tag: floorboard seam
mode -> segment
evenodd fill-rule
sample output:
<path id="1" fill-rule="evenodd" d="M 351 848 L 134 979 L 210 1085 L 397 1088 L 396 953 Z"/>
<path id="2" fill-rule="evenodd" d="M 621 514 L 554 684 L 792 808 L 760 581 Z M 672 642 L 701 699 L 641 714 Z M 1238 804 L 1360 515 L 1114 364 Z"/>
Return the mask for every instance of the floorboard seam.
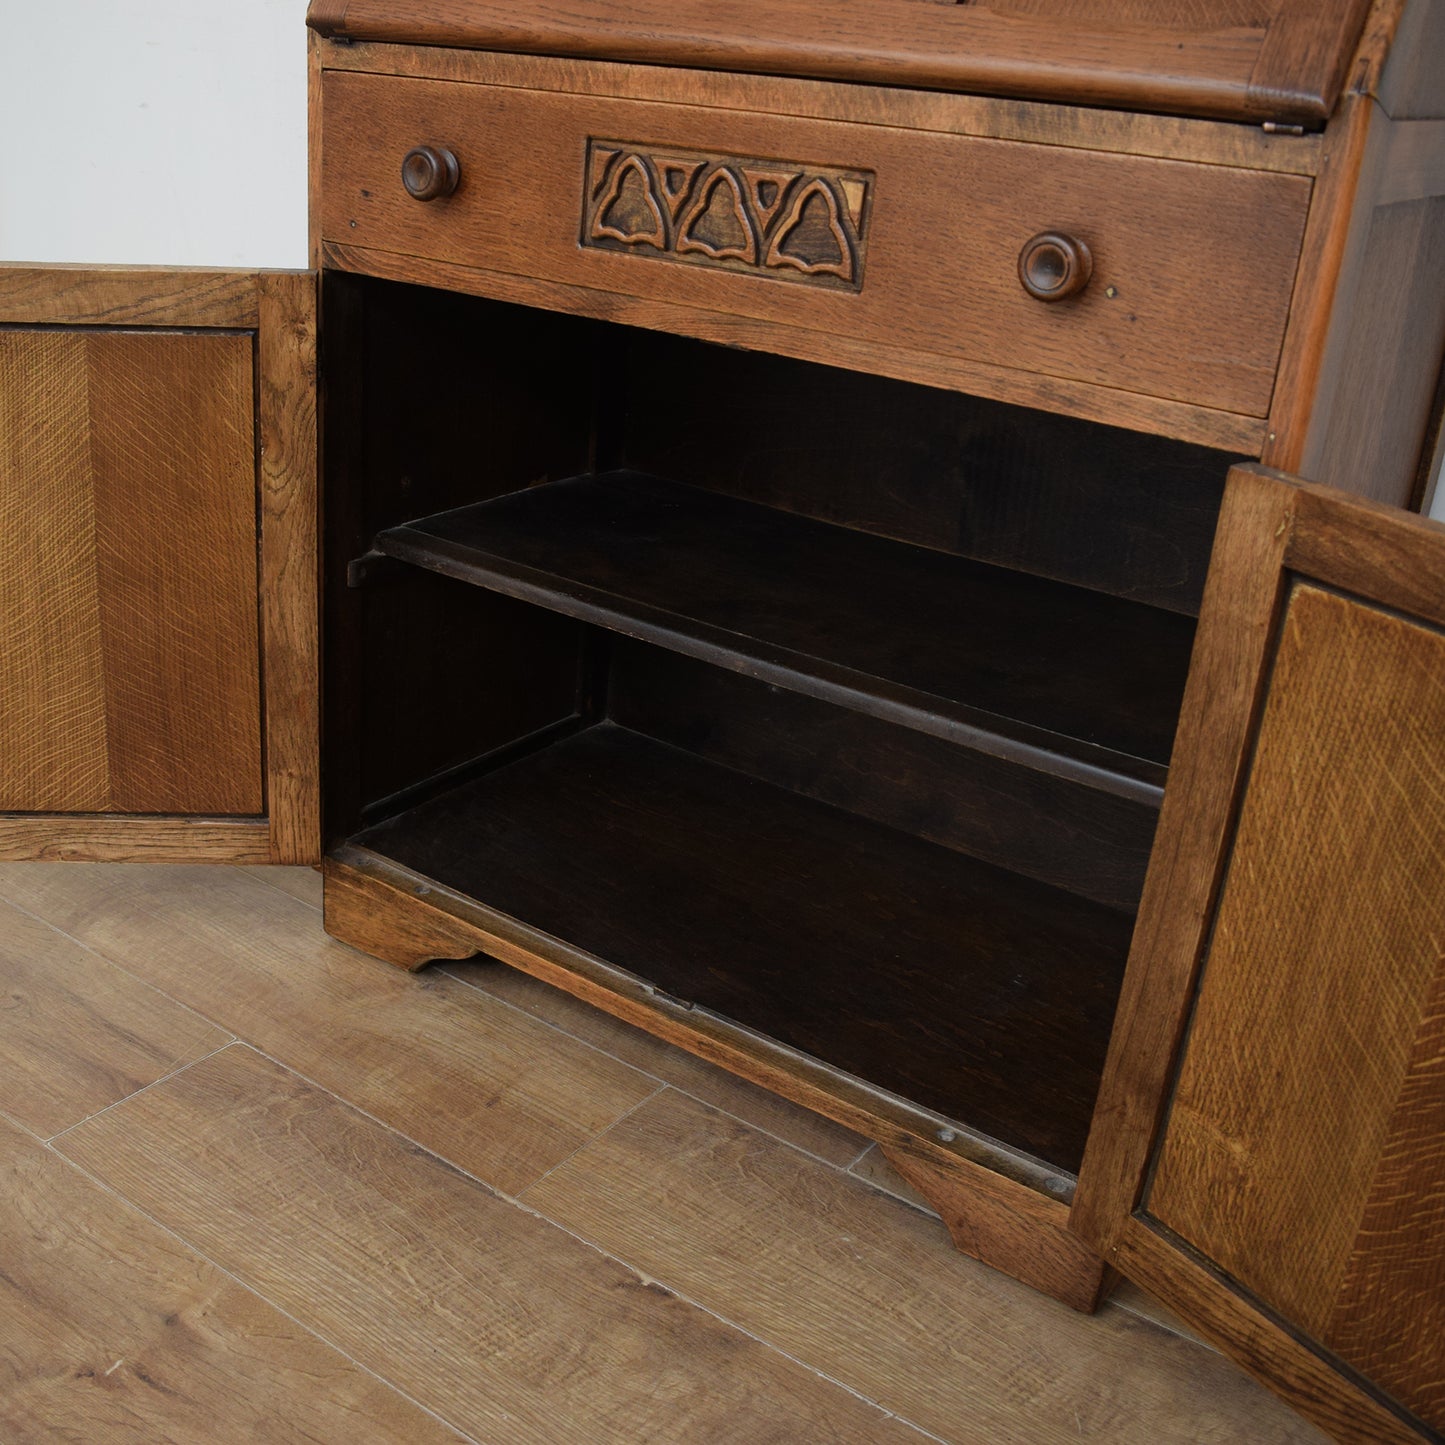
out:
<path id="1" fill-rule="evenodd" d="M 239 1288 L 258 1299 L 356 1368 L 440 1423 L 468 1445 L 484 1445 L 396 1383 L 352 1356 L 348 1351 L 211 1257 L 204 1249 L 152 1214 L 101 1177 L 89 1171 L 49 1141 L 44 1146 L 60 1160 L 94 1185 L 152 1224 Z"/>
<path id="2" fill-rule="evenodd" d="M 227 1034 L 234 1042 L 239 1040 L 229 1025 L 219 1022 L 212 1016 L 188 1004 L 127 967 L 102 950 L 78 937 L 51 920 L 17 902 L 7 894 L 0 892 L 0 900 L 20 913 L 69 941 L 87 953 L 114 968 L 127 977 L 194 1017 Z M 69 865 L 62 862 L 35 866 L 65 867 Z"/>
<path id="3" fill-rule="evenodd" d="M 489 999 L 587 1048 L 648 1078 L 657 1080 L 663 1087 L 669 1088 L 799 1153 L 836 1171 L 846 1173 L 850 1171 L 851 1165 L 840 1165 L 777 1134 L 757 1123 L 690 1092 L 687 1088 L 663 1078 L 644 1067 L 631 1063 L 599 1045 L 572 1033 L 561 1025 L 534 1013 L 520 1005 L 499 997 L 487 989 L 461 976 L 442 965 L 437 970 L 461 985 L 483 995 Z M 873 1144 L 870 1139 L 852 1162 L 857 1163 Z M 869 1180 L 859 1180 L 870 1188 L 876 1188 Z M 752 1084 L 739 1076 L 732 1076 L 744 1083 Z M 498 967 L 506 968 L 511 966 L 498 962 Z M 605 1010 L 597 1010 L 608 1017 Z M 711 1063 L 700 1059 L 701 1063 Z"/>
<path id="4" fill-rule="evenodd" d="M 912 1209 L 916 1212 L 941 1223 L 941 1217 L 934 1210 L 906 1197 L 884 1185 L 855 1172 L 857 1167 L 875 1145 L 870 1143 L 870 1149 L 866 1149 L 844 1172 L 870 1188 Z"/>
<path id="5" fill-rule="evenodd" d="M 178 1065 L 151 1082 L 75 1122 L 43 1141 L 49 1146 L 83 1124 L 100 1117 L 124 1103 L 137 1098 L 164 1083 L 177 1077 L 191 1068 L 236 1045 L 239 1041 L 233 1035 L 225 1042 L 199 1056 Z"/>
<path id="6" fill-rule="evenodd" d="M 519 1199 L 508 1199 L 510 1203 L 627 1270 L 646 1285 L 659 1285 L 674 1297 L 822 1380 L 844 1391 L 880 1413 L 940 1445 L 960 1445 L 930 1431 L 860 1390 L 852 1386 L 706 1305 L 667 1282 L 652 1275 L 584 1235 Z"/>
<path id="7" fill-rule="evenodd" d="M 29 1128 L 7 1112 L 0 1110 L 0 1119 L 40 1145 L 45 1145 L 49 1142 L 41 1135 Z"/>
<path id="8" fill-rule="evenodd" d="M 304 865 L 277 865 L 233 864 L 228 866 L 249 879 L 254 883 L 291 898 L 295 902 L 319 915 L 322 911 L 321 907 L 289 891 L 265 876 L 260 870 L 280 866 L 306 866 Z"/>
<path id="9" fill-rule="evenodd" d="M 452 1161 L 408 1134 L 245 1040 L 238 1040 L 239 1046 L 250 1049 L 276 1066 L 389 1132 L 506 1203 L 582 1244 L 600 1256 L 622 1267 L 644 1284 L 659 1284 L 679 1300 L 828 1383 L 841 1389 L 873 1408 L 940 1445 L 954 1445 L 943 1437 L 935 1435 L 855 1388 L 817 1368 L 653 1276 L 528 1204 Z M 647 1097 L 652 1099 L 671 1086 L 664 1084 Z M 628 1117 L 649 1100 L 642 1100 L 622 1117 Z"/>
<path id="10" fill-rule="evenodd" d="M 539 1176 L 511 1197 L 519 1203 L 527 1192 L 541 1184 L 555 1172 L 574 1159 L 630 1118 L 641 1108 L 667 1090 L 669 1086 L 660 1082 L 657 1088 L 570 1152 L 567 1156 L 551 1165 Z"/>

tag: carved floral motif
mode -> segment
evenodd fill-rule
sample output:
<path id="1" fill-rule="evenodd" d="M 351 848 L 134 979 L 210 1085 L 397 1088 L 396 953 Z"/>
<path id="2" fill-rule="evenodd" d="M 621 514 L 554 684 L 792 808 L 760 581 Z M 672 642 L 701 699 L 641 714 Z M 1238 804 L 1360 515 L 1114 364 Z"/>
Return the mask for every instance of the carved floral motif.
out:
<path id="1" fill-rule="evenodd" d="M 588 143 L 582 237 L 584 246 L 761 274 L 838 289 L 860 289 L 873 177 L 867 173 L 698 154 L 595 139 Z"/>

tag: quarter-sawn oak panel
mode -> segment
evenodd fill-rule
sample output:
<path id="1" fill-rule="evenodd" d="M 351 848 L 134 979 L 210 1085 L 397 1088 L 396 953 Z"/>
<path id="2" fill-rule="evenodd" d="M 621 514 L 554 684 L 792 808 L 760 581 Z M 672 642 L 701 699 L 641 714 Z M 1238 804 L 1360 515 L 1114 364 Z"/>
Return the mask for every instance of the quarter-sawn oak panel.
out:
<path id="1" fill-rule="evenodd" d="M 0 567 L 8 579 L 7 626 L 0 645 L 0 809 L 22 812 L 257 815 L 263 811 L 260 681 L 257 611 L 253 361 L 251 337 L 233 333 L 6 330 L 0 339 Z"/>
<path id="2" fill-rule="evenodd" d="M 1430 1127 L 1441 1119 L 1445 980 L 1439 963 L 1445 912 L 1445 634 L 1317 587 L 1299 584 L 1288 603 L 1246 797 L 1184 1061 L 1145 1209 L 1302 1329 L 1437 1426 L 1445 1425 L 1445 1210 L 1445 1151 Z"/>

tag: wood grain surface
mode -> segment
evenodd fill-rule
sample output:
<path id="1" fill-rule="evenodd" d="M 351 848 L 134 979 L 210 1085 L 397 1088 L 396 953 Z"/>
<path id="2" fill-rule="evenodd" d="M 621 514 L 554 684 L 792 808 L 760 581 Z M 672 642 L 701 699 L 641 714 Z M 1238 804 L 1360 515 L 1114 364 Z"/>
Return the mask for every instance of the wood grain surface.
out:
<path id="1" fill-rule="evenodd" d="M 462 1438 L 235 1281 L 172 1234 L 0 1120 L 0 1256 L 5 1260 L 4 1309 L 0 1313 L 0 1431 L 9 1441 L 75 1440 L 193 1445 L 291 1445 L 355 1437 L 382 1445 L 437 1445 Z"/>
<path id="2" fill-rule="evenodd" d="M 252 328 L 259 322 L 254 273 L 162 267 L 104 267 L 0 263 L 0 319 L 9 324 Z"/>
<path id="3" fill-rule="evenodd" d="M 1059 1172 L 958 1124 L 707 1011 L 689 1007 L 563 943 L 501 917 L 497 912 L 366 850 L 345 846 L 323 866 L 327 889 L 341 876 L 371 896 L 372 930 L 384 933 L 395 920 L 404 939 L 414 918 L 452 928 L 462 925 L 481 951 L 579 999 L 827 1117 L 864 1136 L 908 1149 L 941 1165 L 982 1165 L 1030 1190 L 1046 1190 Z"/>
<path id="4" fill-rule="evenodd" d="M 984 1262 L 1014 1260 L 1013 1275 L 1078 1310 L 1093 1312 L 1105 1287 L 1105 1267 L 1101 1258 L 1067 1229 L 1067 1203 L 1023 1188 L 982 1167 L 967 1171 L 945 1168 L 898 1148 L 878 1146 L 895 1171 L 930 1204 L 946 1225 L 957 1249 Z"/>
<path id="5" fill-rule="evenodd" d="M 65 1136 L 65 1153 L 199 1244 L 211 1257 L 385 1378 L 409 1375 L 424 1403 L 474 1438 L 543 1445 L 667 1437 L 682 1401 L 696 1438 L 739 1445 L 788 1445 L 802 1437 L 900 1445 L 919 1436 L 875 1407 L 754 1342 L 618 1262 L 601 1256 L 551 1224 L 499 1200 L 476 1182 L 240 1045 Z"/>
<path id="6" fill-rule="evenodd" d="M 961 1256 L 938 1257 L 939 1222 L 892 1204 L 824 1166 L 803 1164 L 782 1146 L 671 1092 L 655 1098 L 525 1194 L 523 1201 L 832 1377 L 941 1436 L 1035 1445 L 1090 1439 L 1118 1442 L 1167 1440 L 1182 1419 L 1195 1445 L 1319 1439 L 1312 1429 L 1197 1348 L 1114 1311 L 1093 1319 L 1054 1306 L 1042 1331 L 1021 1310 L 1031 1291 Z M 1007 1409 L 983 1381 L 1009 1379 Z"/>
<path id="7" fill-rule="evenodd" d="M 322 908 L 322 879 L 320 871 L 315 867 L 279 866 L 246 869 L 246 876 L 278 889 L 318 910 Z"/>
<path id="8" fill-rule="evenodd" d="M 1445 1371 L 1439 1367 L 1439 1342 L 1445 1334 L 1445 1253 L 1440 1246 L 1439 1181 L 1445 1177 L 1445 1090 L 1441 1079 L 1445 1048 L 1445 978 L 1438 972 L 1420 1010 L 1421 1023 L 1412 1043 L 1402 1088 L 1391 1115 L 1371 1192 L 1325 1334 L 1336 1351 L 1422 1417 L 1435 1423 L 1445 1417 Z"/>
<path id="9" fill-rule="evenodd" d="M 1115 1275 L 1111 1286 L 1106 1280 L 1106 1306 L 1119 1308 L 1188 1339 L 1213 1347 L 1184 1323 L 1178 1315 L 1132 1282 Z M 872 1186 L 926 1213 L 938 1216 L 933 1204 L 909 1184 L 907 1180 L 892 1164 L 881 1146 L 873 1145 L 849 1167 L 849 1173 L 868 1182 Z"/>
<path id="10" fill-rule="evenodd" d="M 1260 114 L 1301 114 L 1321 97 L 1328 97 L 1321 115 L 1328 115 L 1339 92 L 1353 57 L 1353 49 L 1370 12 L 1385 8 L 1369 0 L 1335 0 L 1324 5 L 1317 0 L 1276 0 L 1247 84 L 1250 105 Z"/>
<path id="11" fill-rule="evenodd" d="M 573 1066 L 558 1072 L 549 1028 L 440 974 L 417 979 L 386 968 L 325 937 L 311 908 L 231 870 L 164 868 L 158 865 L 94 865 L 104 871 L 17 864 L 0 869 L 0 895 L 61 927 L 88 946 L 401 1131 L 500 1189 L 515 1193 L 657 1088 L 657 1082 L 578 1043 L 562 1049 Z M 95 906 L 98 877 L 107 880 L 104 904 Z"/>
<path id="12" fill-rule="evenodd" d="M 1296 496 L 1289 487 L 1244 468 L 1232 472 L 1218 532 L 1167 790 L 1130 954 L 1132 967 L 1127 969 L 1073 1211 L 1072 1226 L 1111 1259 L 1124 1221 L 1133 1213 L 1169 1071 L 1169 1059 L 1182 1026 L 1175 1003 L 1192 981 L 1198 931 L 1214 897 L 1232 802 L 1247 764 L 1248 726 L 1281 592 L 1279 572 L 1290 535 Z"/>
<path id="13" fill-rule="evenodd" d="M 874 85 L 866 86 L 786 76 L 718 72 L 541 55 L 324 40 L 312 31 L 318 67 L 528 89 L 603 95 L 917 129 L 1310 175 L 1318 169 L 1321 139 L 1318 133 L 1296 134 L 1171 116 Z"/>
<path id="14" fill-rule="evenodd" d="M 1441 1424 L 1442 1164 L 1432 1112 L 1439 1109 L 1441 860 L 1445 855 L 1440 739 L 1445 734 L 1443 528 L 1365 501 L 1244 468 L 1232 476 L 1175 764 L 1073 1222 L 1110 1258 L 1342 1441 L 1425 1440 Z M 1171 1060 L 1188 1037 L 1175 1094 Z M 1138 1207 L 1157 1145 L 1159 1169 Z M 1297 579 L 1277 632 L 1289 573 Z M 1201 1011 L 1192 1007 L 1202 959 Z"/>
<path id="15" fill-rule="evenodd" d="M 262 810 L 259 657 L 256 608 L 252 354 L 249 336 L 226 333 L 27 331 L 0 329 L 0 391 L 10 437 L 0 482 L 5 571 L 13 578 L 14 620 L 0 645 L 0 692 L 6 747 L 0 755 L 0 806 L 16 811 L 259 814 Z"/>
<path id="16" fill-rule="evenodd" d="M 0 813 L 0 861 L 57 860 L 104 862 L 146 861 L 160 863 L 222 862 L 240 864 L 261 864 L 271 861 L 270 829 L 266 820 L 235 820 L 181 817 L 156 818 L 90 814 L 26 814 Z"/>
<path id="17" fill-rule="evenodd" d="M 377 907 L 377 898 L 365 880 L 339 870 L 328 860 L 324 865 L 323 911 L 327 933 L 369 956 L 411 972 L 437 960 L 467 960 L 480 951 L 481 944 L 466 929 L 457 928 L 430 912 L 404 916 L 394 916 Z"/>
<path id="18" fill-rule="evenodd" d="M 0 986 L 4 999 L 0 1033 L 0 1109 L 31 1132 L 45 1139 L 231 1041 L 232 1036 L 16 907 L 0 901 Z"/>
<path id="19" fill-rule="evenodd" d="M 320 794 L 320 666 L 317 315 L 316 278 L 308 273 L 272 272 L 257 277 L 260 319 L 257 337 L 261 619 L 264 667 L 266 798 L 271 831 L 271 861 L 278 863 L 318 862 L 321 849 Z"/>
<path id="20" fill-rule="evenodd" d="M 1298 585 L 1288 602 L 1246 795 L 1184 1060 L 1145 1209 L 1300 1329 L 1382 1384 L 1431 1424 L 1445 1425 L 1445 1364 L 1437 1347 L 1445 1331 L 1445 1161 L 1430 1125 L 1440 1110 L 1441 940 L 1445 933 L 1445 761 L 1445 635 L 1312 586 Z M 1383 1310 L 1397 1323 L 1380 1330 Z"/>
<path id="21" fill-rule="evenodd" d="M 490 1365 L 500 1340 L 529 1329 L 551 1366 L 514 1372 L 525 1413 L 556 1374 L 578 1371 L 600 1387 L 553 1390 L 550 1437 L 634 1445 L 639 1416 L 623 1407 L 599 1419 L 598 1395 L 614 1398 L 611 1375 L 647 1371 L 649 1358 L 596 1343 L 619 1335 L 610 1304 L 595 1312 L 577 1306 L 602 1259 L 548 1228 L 529 1201 L 504 1206 L 380 1127 L 332 1124 L 356 1115 L 279 1070 L 284 1086 L 314 1100 L 289 1113 L 239 1090 L 203 1083 L 179 1109 L 128 1115 L 131 1106 L 182 1085 L 190 1070 L 107 1112 L 106 1158 L 122 1158 L 140 1190 L 179 1209 L 153 1251 L 143 1197 L 94 1191 L 116 1226 L 109 1234 L 43 1170 L 6 1175 L 0 1239 L 7 1279 L 36 1287 L 23 1305 L 0 1312 L 0 1436 L 48 1439 L 58 1421 L 80 1439 L 206 1442 L 432 1438 L 381 1381 L 357 1397 L 343 1355 L 309 1354 L 278 1299 L 242 1292 L 213 1307 L 197 1229 L 221 1240 L 244 1268 L 270 1271 L 303 1304 L 346 1322 L 332 1349 L 375 1335 L 385 1377 L 412 1400 L 442 1409 L 485 1393 L 493 1410 L 510 1409 L 513 1383 Z M 902 1389 L 935 1388 L 950 1445 L 1024 1445 L 1089 1436 L 1121 1445 L 1198 1445 L 1201 1394 L 1206 1429 L 1256 1445 L 1321 1438 L 1265 1406 L 1218 1360 L 1109 1305 L 1088 1321 L 955 1256 L 940 1225 L 829 1165 L 694 1104 L 702 1133 L 678 1132 L 683 1157 L 650 1182 L 646 1167 L 619 1192 L 619 1207 L 661 1217 L 659 1233 L 703 1274 L 729 1269 L 720 1220 L 762 1204 L 755 1226 L 770 1252 L 757 1267 L 797 1256 L 839 1284 L 818 1289 L 790 1265 L 763 1294 L 807 1330 L 837 1333 L 841 1314 L 859 1351 L 878 1338 Z M 817 1377 L 727 1320 L 698 1334 L 674 1328 L 665 1295 L 682 1283 L 646 1272 L 646 1289 L 621 1290 L 659 1330 L 689 1387 L 669 1392 L 660 1439 L 725 1437 L 706 1378 L 803 1381 L 783 1438 L 903 1442 L 877 1412 L 837 1420 Z M 108 913 L 118 874 L 157 880 L 150 912 L 141 891 L 121 904 L 141 934 L 164 925 L 176 902 L 166 870 L 4 870 L 5 875 L 62 871 L 85 885 L 74 916 Z M 286 907 L 286 930 L 301 942 L 315 935 L 317 916 L 310 870 L 261 867 L 236 874 Z M 561 1075 L 590 1068 L 564 1030 L 577 1020 L 542 1014 L 554 1025 L 537 1033 L 532 1049 Z M 745 1156 L 744 1181 L 710 1171 L 674 1190 L 712 1141 L 727 1154 L 735 1131 L 758 1142 Z M 569 1166 L 569 1195 L 590 1179 L 611 1194 L 614 1168 L 601 1150 Z M 190 929 L 208 912 L 207 895 L 236 869 L 185 869 L 198 888 Z M 226 956 L 203 950 L 189 979 L 228 992 Z M 329 954 L 293 956 L 296 975 L 330 966 Z M 288 992 L 261 990 L 260 1012 L 289 1009 Z M 106 1014 L 131 996 L 94 990 L 95 1006 Z M 455 1040 L 436 1031 L 431 1058 L 448 1060 Z M 490 1294 L 480 1311 L 465 1312 L 471 1281 Z M 585 1036 L 602 1051 L 626 1042 L 602 1029 Z M 312 1388 L 292 1401 L 291 1361 Z M 1041 1400 L 1032 1385 L 1059 1372 L 1061 1385 Z M 64 1050 L 49 1057 L 55 1074 L 79 1062 Z M 896 1247 L 904 1253 L 895 1273 L 879 1263 Z M 524 1222 L 496 1229 L 499 1207 Z M 749 1289 L 751 1260 L 735 1288 Z M 317 1169 L 315 1139 L 330 1162 Z M 1086 1381 L 1078 1409 L 1070 1390 Z M 486 1438 L 513 1439 L 505 1425 Z M 392 1327 L 403 1345 L 387 1352 Z"/>
<path id="22" fill-rule="evenodd" d="M 1194 631 L 1190 620 L 1157 608 L 825 523 L 637 472 L 613 471 L 552 482 L 379 532 L 374 545 L 389 556 L 800 692 L 1048 771 L 1065 772 L 1064 754 L 1091 786 L 1153 804 L 1166 769 Z"/>
<path id="23" fill-rule="evenodd" d="M 1301 1339 L 1295 1331 L 1265 1315 L 1246 1296 L 1221 1285 L 1200 1287 L 1198 1279 L 1181 1272 L 1178 1241 L 1146 1227 L 1126 1231 L 1112 1260 L 1134 1280 L 1187 1319 L 1191 1327 L 1257 1379 L 1267 1382 L 1271 1390 L 1313 1424 L 1337 1445 L 1434 1445 L 1437 1434 L 1422 1434 L 1418 1425 L 1409 1423 L 1400 1407 L 1387 1405 L 1370 1392 L 1342 1384 L 1337 1365 Z"/>
<path id="24" fill-rule="evenodd" d="M 0 562 L 11 579 L 6 594 L 20 602 L 0 633 L 0 723 L 7 743 L 0 755 L 0 804 L 8 808 L 98 810 L 110 804 L 105 705 L 105 675 L 95 557 L 95 500 L 89 445 L 88 363 L 85 345 L 62 333 L 0 331 L 0 429 L 8 440 L 0 461 Z"/>
<path id="25" fill-rule="evenodd" d="M 563 970 L 579 952 L 680 1007 L 731 1022 L 885 1092 L 1072 1172 L 1081 1157 L 1130 932 L 1128 916 L 703 760 L 611 724 L 599 724 L 376 825 L 352 840 L 430 881 L 420 887 L 474 899 Z"/>
<path id="26" fill-rule="evenodd" d="M 96 562 L 105 676 L 111 810 L 132 813 L 260 814 L 265 808 L 260 776 L 260 692 L 257 620 L 254 354 L 250 336 L 213 334 L 153 335 L 116 332 L 73 337 L 87 352 L 95 517 Z"/>
<path id="27" fill-rule="evenodd" d="M 488 959 L 445 964 L 443 971 L 597 1048 L 688 1095 L 833 1165 L 848 1166 L 869 1146 L 866 1138 L 769 1090 L 764 1089 L 506 965 Z"/>
<path id="28" fill-rule="evenodd" d="M 594 97 L 330 72 L 324 78 L 325 167 L 321 219 L 326 240 L 725 312 L 784 326 L 922 350 L 1246 415 L 1266 414 L 1308 203 L 1309 183 L 1300 177 L 919 132 Z M 870 226 L 866 279 L 861 293 L 829 292 L 688 266 L 644 264 L 634 255 L 577 248 L 585 179 L 579 159 L 590 137 L 651 139 L 711 155 L 760 155 L 875 174 L 882 189 Z M 1015 272 L 1019 249 L 1031 234 L 1057 228 L 1085 238 L 1099 259 L 1090 288 L 1068 304 L 1043 305 L 1023 292 Z M 462 186 L 445 202 L 419 206 L 393 177 L 399 156 L 423 136 L 446 140 L 462 162 Z M 970 196 L 966 221 L 952 199 Z M 471 167 L 488 182 L 468 184 Z"/>
<path id="29" fill-rule="evenodd" d="M 313 0 L 309 21 L 320 33 L 364 40 L 563 55 L 824 77 L 1243 119 L 1322 120 L 1332 108 L 1367 7 L 1359 0 L 1308 4 L 1285 0 L 1249 8 L 1186 0 L 1114 7 L 1065 3 L 1003 3 L 965 8 L 897 0 L 875 0 L 864 12 L 840 11 L 822 28 L 809 8 L 782 0 L 756 0 L 723 14 L 704 0 L 605 0 L 588 4 L 519 5 L 453 0 Z"/>
<path id="30" fill-rule="evenodd" d="M 1326 370 L 1332 355 L 1327 347 L 1332 325 L 1339 329 L 1338 311 L 1348 309 L 1349 295 L 1358 269 L 1372 201 L 1372 180 L 1387 149 L 1384 121 L 1366 97 L 1347 95 L 1326 133 L 1321 171 L 1314 188 L 1301 249 L 1299 279 L 1291 303 L 1270 410 L 1268 443 L 1260 455 L 1267 466 L 1298 472 L 1305 454 L 1320 395 L 1328 389 Z"/>
<path id="31" fill-rule="evenodd" d="M 1438 565 L 1445 523 L 1409 516 L 1376 501 L 1346 496 L 1330 489 L 1299 485 L 1293 501 L 1294 519 L 1288 535 L 1286 562 L 1292 571 L 1327 581 L 1390 608 L 1445 628 L 1445 571 Z"/>

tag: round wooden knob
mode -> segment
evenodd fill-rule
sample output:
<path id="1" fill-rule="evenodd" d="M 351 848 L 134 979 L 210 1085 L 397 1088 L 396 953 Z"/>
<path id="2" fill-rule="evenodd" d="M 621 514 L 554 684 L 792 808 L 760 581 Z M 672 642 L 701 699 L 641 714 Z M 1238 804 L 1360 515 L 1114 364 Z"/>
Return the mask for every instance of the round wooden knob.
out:
<path id="1" fill-rule="evenodd" d="M 456 157 L 448 148 L 423 145 L 411 149 L 403 159 L 401 175 L 404 187 L 413 198 L 425 202 L 449 196 L 455 191 L 460 179 L 460 167 Z"/>
<path id="2" fill-rule="evenodd" d="M 1080 239 L 1056 232 L 1043 232 L 1032 237 L 1021 250 L 1018 265 L 1020 281 L 1028 293 L 1041 301 L 1054 302 L 1079 293 L 1088 284 L 1092 271 L 1092 257 L 1088 246 Z"/>

